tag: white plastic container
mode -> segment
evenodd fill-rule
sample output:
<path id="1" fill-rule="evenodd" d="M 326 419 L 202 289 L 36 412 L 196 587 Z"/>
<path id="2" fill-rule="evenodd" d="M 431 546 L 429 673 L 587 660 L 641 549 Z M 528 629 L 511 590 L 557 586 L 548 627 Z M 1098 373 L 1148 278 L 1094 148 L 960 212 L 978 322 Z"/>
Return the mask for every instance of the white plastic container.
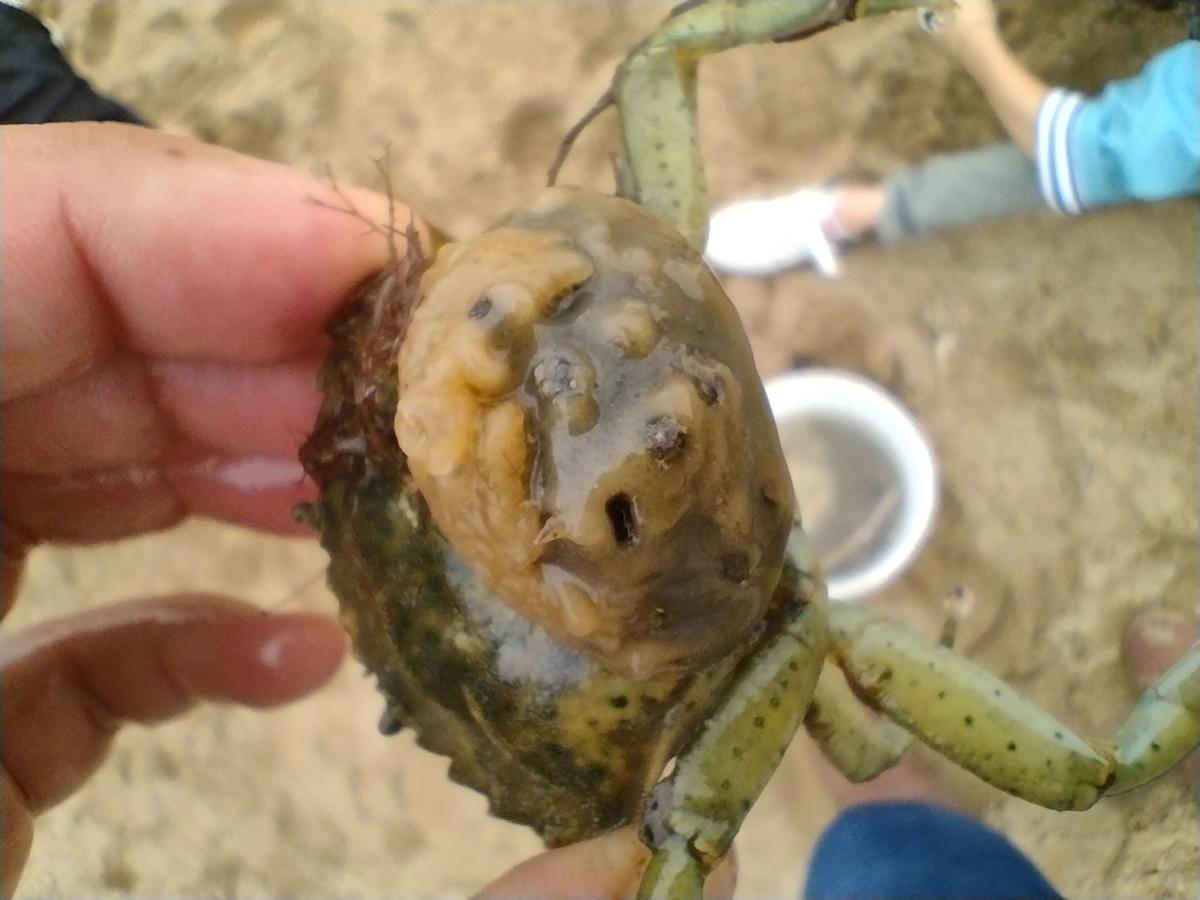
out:
<path id="1" fill-rule="evenodd" d="M 912 563 L 928 537 L 937 510 L 938 474 L 930 442 L 917 422 L 892 395 L 876 384 L 856 374 L 832 369 L 802 369 L 767 381 L 766 389 L 795 485 L 802 522 L 823 567 L 831 599 L 849 602 L 863 601 L 892 583 Z"/>

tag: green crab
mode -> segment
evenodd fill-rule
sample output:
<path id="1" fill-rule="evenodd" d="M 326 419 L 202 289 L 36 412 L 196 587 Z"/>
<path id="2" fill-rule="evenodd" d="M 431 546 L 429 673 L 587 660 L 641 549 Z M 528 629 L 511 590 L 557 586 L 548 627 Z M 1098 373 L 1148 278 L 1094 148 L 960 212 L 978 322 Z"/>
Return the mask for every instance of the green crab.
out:
<path id="1" fill-rule="evenodd" d="M 913 735 L 1000 789 L 1051 809 L 1085 809 L 1106 793 L 1126 792 L 1164 773 L 1200 742 L 1200 649 L 1194 649 L 1145 694 L 1112 744 L 1087 741 L 951 650 L 954 616 L 936 642 L 861 608 L 830 604 L 795 510 L 790 478 L 745 334 L 720 285 L 700 257 L 707 216 L 702 168 L 695 142 L 694 76 L 701 55 L 740 44 L 804 34 L 843 20 L 853 11 L 845 0 L 728 0 L 684 4 L 628 56 L 595 112 L 612 102 L 621 114 L 620 197 L 554 187 L 471 241 L 446 244 L 429 260 L 415 241 L 332 324 L 333 348 L 321 375 L 325 402 L 301 458 L 320 489 L 319 500 L 298 512 L 318 529 L 331 558 L 329 577 L 355 648 L 386 698 L 382 732 L 413 728 L 422 746 L 451 758 L 450 776 L 488 796 L 493 814 L 531 826 L 553 847 L 636 821 L 652 853 L 640 894 L 676 898 L 697 896 L 802 723 L 848 778 L 867 780 L 897 761 Z M 906 4 L 860 2 L 858 13 Z"/>

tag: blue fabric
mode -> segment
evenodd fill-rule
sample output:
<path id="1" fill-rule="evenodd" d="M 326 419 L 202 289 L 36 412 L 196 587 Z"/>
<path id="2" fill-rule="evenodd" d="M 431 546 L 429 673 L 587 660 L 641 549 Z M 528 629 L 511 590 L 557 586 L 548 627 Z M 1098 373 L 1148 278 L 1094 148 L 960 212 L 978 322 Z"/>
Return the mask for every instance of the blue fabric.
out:
<path id="1" fill-rule="evenodd" d="M 809 869 L 804 895 L 807 900 L 851 900 L 856 897 L 877 900 L 903 900 L 985 898 L 1056 898 L 1060 896 L 1026 857 L 1005 838 L 972 819 L 950 810 L 914 801 L 891 801 L 865 804 L 845 809 L 831 824 L 817 843 Z"/>
<path id="2" fill-rule="evenodd" d="M 115 101 L 98 93 L 74 71 L 55 45 L 49 32 L 34 16 L 0 0 L 0 124 L 12 124 L 81 121 L 114 121 L 145 124 L 137 114 Z"/>
<path id="3" fill-rule="evenodd" d="M 1073 177 L 1081 208 L 1088 209 L 1131 200 L 1153 201 L 1200 194 L 1200 42 L 1187 40 L 1156 55 L 1132 78 L 1111 82 L 1099 96 L 1082 103 L 1073 117 L 1068 138 L 1071 172 L 1060 174 Z"/>

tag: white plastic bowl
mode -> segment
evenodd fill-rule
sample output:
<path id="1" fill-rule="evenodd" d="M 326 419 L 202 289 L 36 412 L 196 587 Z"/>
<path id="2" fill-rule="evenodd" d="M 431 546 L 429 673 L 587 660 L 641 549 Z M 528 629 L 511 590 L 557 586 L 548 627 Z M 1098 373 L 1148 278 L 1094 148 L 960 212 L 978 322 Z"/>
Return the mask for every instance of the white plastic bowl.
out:
<path id="1" fill-rule="evenodd" d="M 766 389 L 796 487 L 802 521 L 825 572 L 830 598 L 848 602 L 862 601 L 892 583 L 911 564 L 926 541 L 936 513 L 938 490 L 937 468 L 929 441 L 916 421 L 896 399 L 878 385 L 853 373 L 831 369 L 803 369 L 767 381 Z"/>

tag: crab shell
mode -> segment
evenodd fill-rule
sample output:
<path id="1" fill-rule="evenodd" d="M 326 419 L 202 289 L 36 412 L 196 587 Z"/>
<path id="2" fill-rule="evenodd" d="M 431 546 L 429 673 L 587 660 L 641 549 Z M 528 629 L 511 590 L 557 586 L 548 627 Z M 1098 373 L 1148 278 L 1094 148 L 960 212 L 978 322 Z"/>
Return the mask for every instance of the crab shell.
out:
<path id="1" fill-rule="evenodd" d="M 320 500 L 306 511 L 331 556 L 329 577 L 358 656 L 377 677 L 388 706 L 381 729 L 414 728 L 422 745 L 451 757 L 451 776 L 487 794 L 496 815 L 531 825 L 552 845 L 578 840 L 630 820 L 663 769 L 718 702 L 738 665 L 772 630 L 796 595 L 794 573 L 782 565 L 793 502 L 787 468 L 740 321 L 713 275 L 679 236 L 633 203 L 576 189 L 554 188 L 474 241 L 444 246 L 431 266 L 414 251 L 366 287 L 332 327 L 333 348 L 322 373 L 325 403 L 301 458 L 320 489 Z"/>

